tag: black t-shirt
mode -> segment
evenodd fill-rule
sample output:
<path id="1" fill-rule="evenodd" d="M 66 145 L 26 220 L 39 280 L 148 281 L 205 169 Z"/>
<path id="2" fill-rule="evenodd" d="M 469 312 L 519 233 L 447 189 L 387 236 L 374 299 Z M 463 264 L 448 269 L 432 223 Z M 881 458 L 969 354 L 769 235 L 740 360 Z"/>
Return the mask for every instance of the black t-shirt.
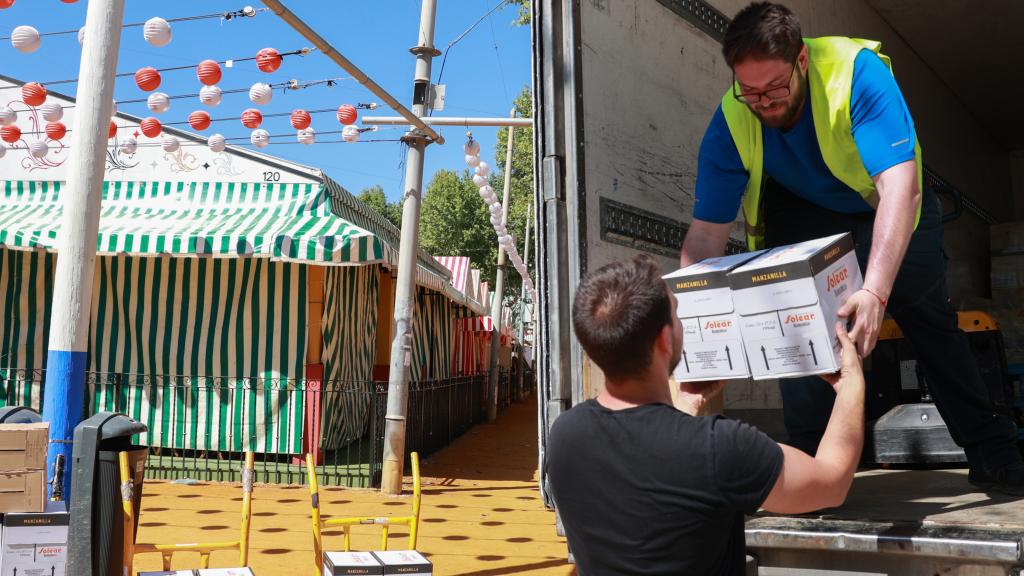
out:
<path id="1" fill-rule="evenodd" d="M 721 417 L 693 417 L 665 404 L 651 404 L 613 412 L 591 399 L 558 416 L 550 433 L 546 456 L 549 487 L 564 526 L 570 547 L 581 576 L 626 575 L 743 575 L 745 567 L 744 515 L 755 513 L 770 492 L 783 466 L 781 447 L 754 427 Z"/>

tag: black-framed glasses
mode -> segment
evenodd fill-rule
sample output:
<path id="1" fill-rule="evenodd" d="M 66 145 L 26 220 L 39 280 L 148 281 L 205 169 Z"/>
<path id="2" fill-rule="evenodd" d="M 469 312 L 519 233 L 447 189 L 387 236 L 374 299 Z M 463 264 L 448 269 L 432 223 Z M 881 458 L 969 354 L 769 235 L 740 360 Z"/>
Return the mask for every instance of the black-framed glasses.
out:
<path id="1" fill-rule="evenodd" d="M 797 60 L 792 63 L 791 73 L 785 86 L 778 87 L 759 92 L 741 93 L 736 93 L 736 85 L 735 74 L 733 74 L 733 95 L 735 99 L 748 104 L 758 104 L 762 98 L 766 98 L 771 101 L 779 100 L 788 97 L 791 93 L 791 86 L 793 76 L 797 67 Z"/>

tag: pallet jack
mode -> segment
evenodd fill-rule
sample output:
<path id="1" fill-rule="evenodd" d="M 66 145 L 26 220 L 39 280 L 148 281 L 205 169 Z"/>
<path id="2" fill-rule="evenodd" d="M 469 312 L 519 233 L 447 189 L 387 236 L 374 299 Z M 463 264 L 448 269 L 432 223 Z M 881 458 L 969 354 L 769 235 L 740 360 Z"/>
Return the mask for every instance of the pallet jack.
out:
<path id="1" fill-rule="evenodd" d="M 964 451 L 955 444 L 931 397 L 928 380 L 918 363 L 913 350 L 894 321 L 888 318 L 884 323 L 872 359 L 865 410 L 867 420 L 865 450 L 865 460 L 879 464 L 933 464 L 966 462 Z M 1021 414 L 1015 404 L 1015 391 L 1012 377 L 1008 368 L 1002 337 L 998 324 L 989 314 L 981 311 L 958 312 L 959 329 L 966 333 L 973 357 L 978 366 L 995 410 L 1012 418 L 1021 427 Z"/>

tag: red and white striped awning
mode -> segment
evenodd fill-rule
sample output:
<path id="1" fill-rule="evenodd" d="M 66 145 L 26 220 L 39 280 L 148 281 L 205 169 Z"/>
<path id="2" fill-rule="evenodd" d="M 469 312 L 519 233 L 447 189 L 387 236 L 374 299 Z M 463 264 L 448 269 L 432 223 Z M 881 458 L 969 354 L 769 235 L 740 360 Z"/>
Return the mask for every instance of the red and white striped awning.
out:
<path id="1" fill-rule="evenodd" d="M 470 270 L 471 266 L 469 257 L 457 256 L 442 256 L 434 258 L 452 272 L 451 284 L 463 294 L 469 296 L 469 284 Z"/>

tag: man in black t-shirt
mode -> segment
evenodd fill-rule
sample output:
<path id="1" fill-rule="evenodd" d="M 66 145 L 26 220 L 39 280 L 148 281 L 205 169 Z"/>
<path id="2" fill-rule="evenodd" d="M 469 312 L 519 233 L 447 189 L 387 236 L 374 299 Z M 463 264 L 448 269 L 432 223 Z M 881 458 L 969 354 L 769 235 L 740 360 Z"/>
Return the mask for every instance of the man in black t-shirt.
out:
<path id="1" fill-rule="evenodd" d="M 743 517 L 761 508 L 778 513 L 800 513 L 836 506 L 845 501 L 862 447 L 864 384 L 859 357 L 841 324 L 838 328 L 843 347 L 841 372 L 828 378 L 838 393 L 829 424 L 816 456 L 776 443 L 755 428 L 718 416 L 691 415 L 674 407 L 667 381 L 681 355 L 683 329 L 676 313 L 676 304 L 653 258 L 644 256 L 607 265 L 587 276 L 577 288 L 573 309 L 573 328 L 587 355 L 603 370 L 607 382 L 598 397 L 573 407 L 553 422 L 546 455 L 548 484 L 581 575 L 743 575 L 745 560 Z M 702 406 L 708 391 L 721 386 L 680 386 L 680 408 L 691 409 Z"/>

